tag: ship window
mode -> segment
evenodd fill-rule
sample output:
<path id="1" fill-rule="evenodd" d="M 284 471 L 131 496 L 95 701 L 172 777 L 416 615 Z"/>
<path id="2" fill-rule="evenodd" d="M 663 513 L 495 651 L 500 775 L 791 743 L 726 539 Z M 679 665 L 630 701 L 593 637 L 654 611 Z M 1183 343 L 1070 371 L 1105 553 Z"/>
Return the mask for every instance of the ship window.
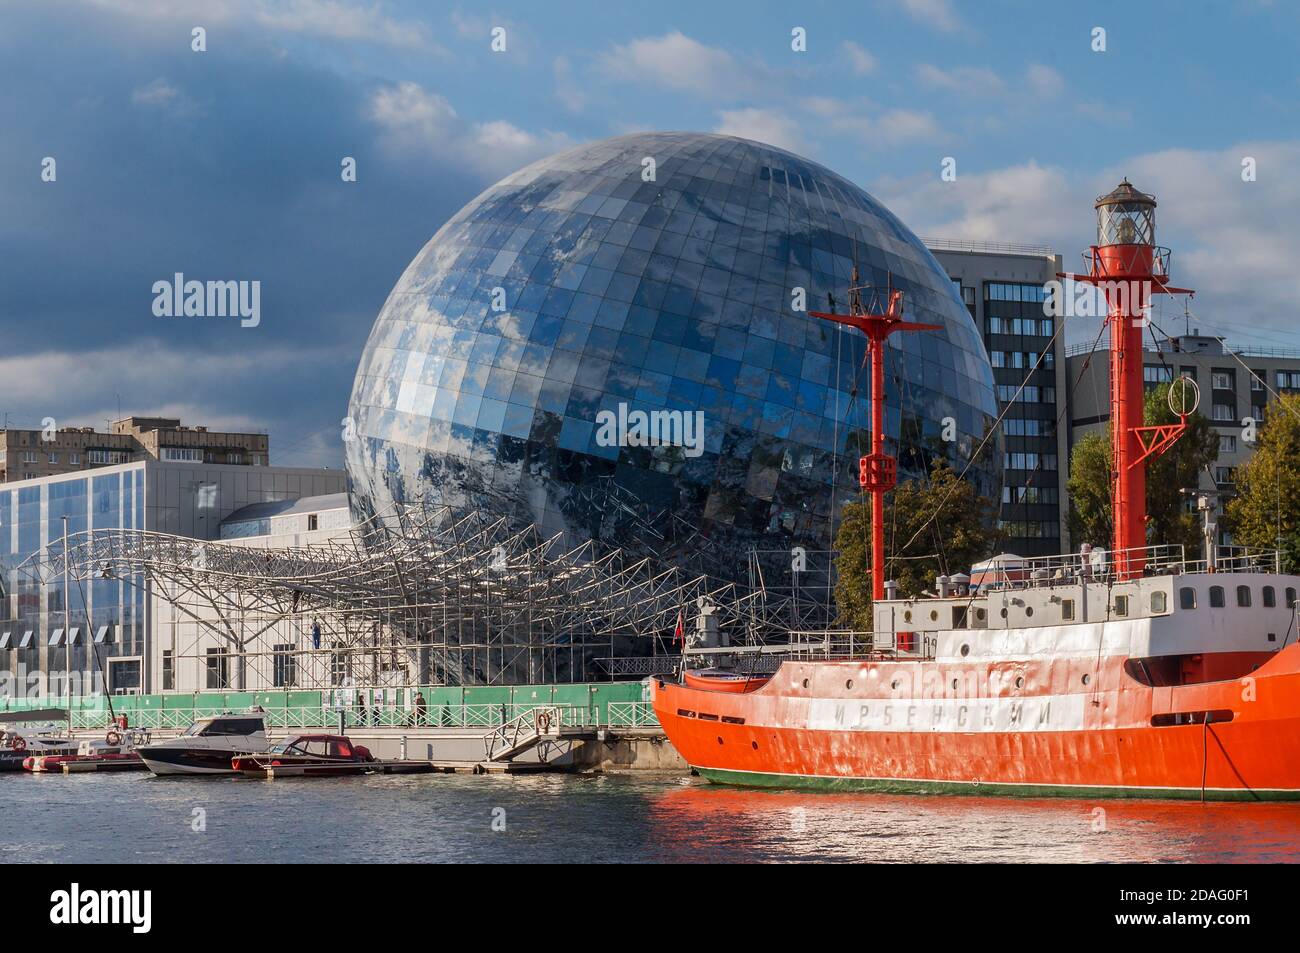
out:
<path id="1" fill-rule="evenodd" d="M 850 680 L 846 680 L 845 688 L 851 690 L 853 687 L 853 682 L 850 678 Z"/>
<path id="2" fill-rule="evenodd" d="M 964 657 L 969 655 L 970 648 L 968 644 L 962 644 L 960 648 L 960 654 Z"/>
<path id="3" fill-rule="evenodd" d="M 223 736 L 239 736 L 248 735 L 263 731 L 263 722 L 257 719 L 248 719 L 227 718 L 223 719 L 215 719 L 199 733 L 204 737 Z"/>
<path id="4" fill-rule="evenodd" d="M 1272 608 L 1276 607 L 1276 598 L 1274 586 L 1264 586 L 1262 592 L 1262 605 L 1267 608 Z"/>
<path id="5" fill-rule="evenodd" d="M 1180 590 L 1180 607 L 1185 610 L 1195 609 L 1196 605 L 1196 594 L 1194 589 L 1190 587 L 1182 587 Z"/>
<path id="6" fill-rule="evenodd" d="M 1167 612 L 1167 593 L 1162 590 L 1156 590 L 1151 593 L 1150 598 L 1150 609 L 1152 613 L 1159 614 Z"/>
<path id="7" fill-rule="evenodd" d="M 1224 590 L 1222 586 L 1210 586 L 1210 607 L 1221 608 L 1225 606 Z"/>
<path id="8" fill-rule="evenodd" d="M 1289 609 L 1294 608 L 1296 604 L 1296 588 L 1289 587 L 1285 589 L 1286 599 L 1286 607 Z"/>
<path id="9" fill-rule="evenodd" d="M 1249 585 L 1239 585 L 1236 592 L 1237 596 L 1237 605 L 1240 607 L 1250 607 L 1251 603 L 1251 591 Z"/>
<path id="10" fill-rule="evenodd" d="M 1027 617 L 1031 617 L 1034 611 L 1032 606 L 1026 606 L 1025 613 Z"/>
<path id="11" fill-rule="evenodd" d="M 937 610 L 931 610 L 930 617 L 931 621 L 937 621 L 938 617 L 938 613 Z"/>
<path id="12" fill-rule="evenodd" d="M 1081 681 L 1083 685 L 1088 685 L 1090 681 L 1090 676 L 1087 672 L 1081 676 Z"/>
<path id="13" fill-rule="evenodd" d="M 985 608 L 976 608 L 976 617 L 978 621 L 984 621 L 987 614 Z"/>
<path id="14" fill-rule="evenodd" d="M 891 690 L 897 690 L 901 682 L 898 679 L 894 679 L 891 683 Z"/>
<path id="15" fill-rule="evenodd" d="M 910 623 L 912 620 L 912 611 L 908 610 L 904 612 L 904 621 Z"/>
<path id="16" fill-rule="evenodd" d="M 1116 595 L 1114 602 L 1114 614 L 1117 616 L 1128 616 L 1128 595 Z"/>
<path id="17" fill-rule="evenodd" d="M 952 611 L 954 628 L 966 628 L 968 624 L 968 606 L 955 606 Z"/>
<path id="18" fill-rule="evenodd" d="M 1018 689 L 1023 687 L 1024 683 L 1024 678 L 1018 675 L 1015 680 L 1015 687 Z"/>
<path id="19" fill-rule="evenodd" d="M 1075 617 L 1075 605 L 1073 599 L 1062 599 L 1061 608 L 1062 619 L 1066 621 L 1072 621 Z"/>

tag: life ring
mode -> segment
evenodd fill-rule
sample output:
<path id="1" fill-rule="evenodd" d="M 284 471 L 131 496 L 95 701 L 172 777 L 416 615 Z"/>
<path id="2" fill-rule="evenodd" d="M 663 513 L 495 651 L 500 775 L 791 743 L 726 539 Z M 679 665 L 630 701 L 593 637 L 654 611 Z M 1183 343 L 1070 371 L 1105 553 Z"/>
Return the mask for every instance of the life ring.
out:
<path id="1" fill-rule="evenodd" d="M 116 746 L 121 744 L 122 738 L 121 734 L 115 730 L 110 730 L 106 735 L 106 743 L 111 746 Z"/>
<path id="2" fill-rule="evenodd" d="M 547 712 L 538 712 L 536 720 L 536 724 L 539 731 L 544 732 L 548 731 L 550 727 L 550 714 Z"/>
<path id="3" fill-rule="evenodd" d="M 12 749 L 20 752 L 27 749 L 27 742 L 25 738 L 18 736 L 12 742 Z"/>

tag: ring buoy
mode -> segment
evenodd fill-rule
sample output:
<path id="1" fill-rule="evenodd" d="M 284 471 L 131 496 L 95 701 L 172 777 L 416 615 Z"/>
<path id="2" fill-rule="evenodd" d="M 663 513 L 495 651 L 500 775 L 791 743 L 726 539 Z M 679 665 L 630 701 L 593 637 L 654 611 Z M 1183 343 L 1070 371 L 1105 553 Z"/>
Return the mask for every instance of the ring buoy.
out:
<path id="1" fill-rule="evenodd" d="M 106 735 L 106 743 L 111 746 L 116 746 L 121 744 L 122 740 L 121 734 L 115 730 L 110 730 Z"/>
<path id="2" fill-rule="evenodd" d="M 25 738 L 18 736 L 13 740 L 12 745 L 13 750 L 21 752 L 27 749 L 27 742 Z"/>
<path id="3" fill-rule="evenodd" d="M 539 712 L 537 716 L 536 722 L 538 730 L 544 732 L 549 730 L 550 724 L 550 715 L 546 712 Z"/>

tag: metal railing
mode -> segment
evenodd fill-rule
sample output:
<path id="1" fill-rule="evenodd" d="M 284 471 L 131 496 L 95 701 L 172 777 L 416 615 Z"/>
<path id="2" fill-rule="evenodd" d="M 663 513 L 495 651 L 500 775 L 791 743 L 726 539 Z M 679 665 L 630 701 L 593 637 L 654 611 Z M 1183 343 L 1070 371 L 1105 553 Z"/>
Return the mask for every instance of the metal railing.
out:
<path id="1" fill-rule="evenodd" d="M 658 727 L 659 723 L 651 702 L 637 701 L 635 702 L 612 702 L 608 704 L 608 728 L 639 728 Z"/>
<path id="2" fill-rule="evenodd" d="M 494 728 L 539 709 L 550 711 L 560 727 L 581 727 L 598 728 L 614 722 L 614 706 L 647 704 L 608 702 L 604 721 L 599 708 L 551 703 L 431 705 L 422 710 L 411 708 L 370 708 L 319 706 L 267 708 L 261 712 L 267 728 L 274 730 L 317 729 L 337 730 L 341 723 L 345 730 L 364 727 Z M 183 730 L 196 720 L 226 714 L 242 714 L 227 708 L 189 708 L 185 709 L 147 709 L 130 713 L 130 727 L 146 730 Z M 71 726 L 75 729 L 107 729 L 112 724 L 108 709 L 73 710 Z M 632 709 L 620 708 L 619 719 L 626 719 Z"/>
<path id="3" fill-rule="evenodd" d="M 1055 251 L 1051 246 L 1043 244 L 1024 244 L 984 241 L 972 241 L 955 239 L 921 238 L 922 243 L 930 250 L 980 252 L 999 254 L 1049 256 L 1055 256 Z"/>
<path id="4" fill-rule="evenodd" d="M 599 658 L 595 660 L 613 677 L 633 676 L 641 677 L 674 673 L 680 667 L 681 655 L 660 655 L 658 656 L 616 657 Z"/>
<path id="5" fill-rule="evenodd" d="M 552 706 L 539 706 L 522 713 L 490 730 L 484 737 L 486 761 L 506 760 L 521 752 L 534 746 L 555 728 L 560 720 L 560 711 Z"/>
<path id="6" fill-rule="evenodd" d="M 1142 566 L 1141 576 L 1179 575 L 1218 572 L 1276 573 L 1280 571 L 1280 555 L 1277 550 L 1236 546 L 1216 546 L 1212 565 L 1204 559 L 1188 559 L 1183 545 L 1163 544 L 1115 551 L 1094 548 L 1089 555 L 1073 553 L 1043 557 L 1023 558 L 1019 563 L 992 567 L 971 580 L 983 592 L 1047 587 L 1083 580 L 1102 583 L 1118 581 L 1117 566 Z"/>

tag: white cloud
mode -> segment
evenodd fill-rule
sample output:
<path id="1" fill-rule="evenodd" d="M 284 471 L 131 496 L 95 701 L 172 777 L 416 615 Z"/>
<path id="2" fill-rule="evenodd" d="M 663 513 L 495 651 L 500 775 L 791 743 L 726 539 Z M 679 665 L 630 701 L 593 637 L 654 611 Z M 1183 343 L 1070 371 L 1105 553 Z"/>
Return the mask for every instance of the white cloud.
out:
<path id="1" fill-rule="evenodd" d="M 1198 289 L 1192 307 L 1203 330 L 1224 335 L 1241 345 L 1286 343 L 1284 333 L 1294 335 L 1300 286 L 1293 264 L 1300 255 L 1300 181 L 1288 171 L 1300 166 L 1300 141 L 1243 143 L 1221 150 L 1178 149 L 1137 155 L 1100 171 L 1081 175 L 1032 161 L 986 172 L 964 172 L 959 165 L 956 182 L 941 182 L 937 170 L 924 178 L 878 182 L 873 191 L 918 234 L 927 237 L 1000 242 L 1051 244 L 1062 256 L 1066 270 L 1081 268 L 1080 254 L 1095 238 L 1094 201 L 1124 177 L 1157 196 L 1157 241 L 1173 248 L 1173 280 L 1176 285 Z M 1161 298 L 1156 321 L 1170 333 L 1181 327 L 1181 303 Z M 1258 162 L 1259 180 L 1250 184 L 1241 180 L 1241 161 L 1247 155 Z"/>
<path id="2" fill-rule="evenodd" d="M 178 116 L 190 115 L 197 110 L 194 104 L 177 86 L 160 77 L 133 90 L 131 100 L 134 105 L 142 108 L 159 110 Z"/>
<path id="3" fill-rule="evenodd" d="M 576 113 L 583 111 L 588 104 L 590 98 L 587 92 L 579 82 L 575 79 L 572 66 L 567 57 L 560 56 L 555 59 L 553 66 L 556 97 L 567 110 Z"/>
<path id="4" fill-rule="evenodd" d="M 841 49 L 847 58 L 853 71 L 859 75 L 865 75 L 874 72 L 878 66 L 877 58 L 853 41 L 846 41 L 841 44 Z"/>
<path id="5" fill-rule="evenodd" d="M 980 67 L 955 67 L 947 70 L 931 64 L 923 63 L 916 67 L 917 78 L 926 86 L 974 97 L 980 97 L 1003 94 L 1007 86 L 998 74 L 991 69 Z"/>
<path id="6" fill-rule="evenodd" d="M 948 0 L 900 0 L 900 5 L 904 12 L 917 21 L 945 32 L 953 32 L 962 28 L 963 24 Z"/>
<path id="7" fill-rule="evenodd" d="M 404 82 L 394 86 L 380 87 L 370 100 L 370 118 L 381 130 L 382 142 L 390 152 L 412 155 L 449 155 L 492 176 L 504 175 L 536 159 L 570 147 L 575 143 L 567 134 L 553 132 L 531 133 L 501 119 L 475 123 L 461 119 L 447 99 L 413 82 Z"/>
<path id="8" fill-rule="evenodd" d="M 350 2 L 346 0 L 88 0 L 94 5 L 120 15 L 155 24 L 160 21 L 210 27 L 214 24 L 239 24 L 251 22 L 265 29 L 344 42 L 369 42 L 397 48 L 420 49 L 427 52 L 439 49 L 421 22 L 397 19 L 386 12 L 386 5 L 379 2 Z"/>
<path id="9" fill-rule="evenodd" d="M 1042 64 L 1032 64 L 1027 68 L 1025 76 L 1026 83 L 1030 90 L 1043 98 L 1049 98 L 1058 95 L 1064 88 L 1064 81 L 1058 72 L 1052 68 Z"/>
<path id="10" fill-rule="evenodd" d="M 797 152 L 805 151 L 807 143 L 797 123 L 785 114 L 776 110 L 752 108 L 719 112 L 719 122 L 713 132 L 753 140 Z"/>
<path id="11" fill-rule="evenodd" d="M 727 51 L 703 44 L 679 32 L 675 31 L 658 37 L 642 38 L 614 47 L 598 59 L 600 72 L 614 79 L 707 96 L 711 98 L 728 98 L 753 88 L 753 68 L 744 66 Z"/>
<path id="12" fill-rule="evenodd" d="M 811 97 L 803 101 L 803 108 L 817 116 L 817 128 L 853 137 L 865 145 L 880 144 L 896 145 L 903 142 L 936 139 L 942 137 L 942 131 L 934 117 L 928 112 L 903 109 L 879 111 L 874 104 L 863 100 L 848 101 L 825 97 Z"/>

